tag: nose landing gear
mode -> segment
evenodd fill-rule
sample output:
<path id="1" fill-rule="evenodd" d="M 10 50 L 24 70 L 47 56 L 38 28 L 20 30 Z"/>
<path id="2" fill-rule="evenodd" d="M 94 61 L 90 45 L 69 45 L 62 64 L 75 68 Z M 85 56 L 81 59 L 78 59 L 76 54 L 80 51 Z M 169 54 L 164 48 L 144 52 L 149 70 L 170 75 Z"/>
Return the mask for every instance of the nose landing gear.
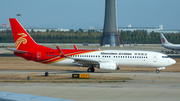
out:
<path id="1" fill-rule="evenodd" d="M 157 69 L 156 72 L 157 73 L 161 72 Z"/>

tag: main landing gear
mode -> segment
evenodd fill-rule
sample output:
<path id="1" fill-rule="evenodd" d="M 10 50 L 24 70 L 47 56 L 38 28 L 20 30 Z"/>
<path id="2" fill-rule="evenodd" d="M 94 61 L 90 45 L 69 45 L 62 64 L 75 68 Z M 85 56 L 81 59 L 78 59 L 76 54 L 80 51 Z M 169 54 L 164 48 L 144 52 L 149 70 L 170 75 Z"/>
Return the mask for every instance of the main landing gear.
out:
<path id="1" fill-rule="evenodd" d="M 87 70 L 87 72 L 94 72 L 95 70 L 93 66 L 90 66 Z"/>
<path id="2" fill-rule="evenodd" d="M 156 72 L 157 73 L 161 72 L 157 69 Z"/>

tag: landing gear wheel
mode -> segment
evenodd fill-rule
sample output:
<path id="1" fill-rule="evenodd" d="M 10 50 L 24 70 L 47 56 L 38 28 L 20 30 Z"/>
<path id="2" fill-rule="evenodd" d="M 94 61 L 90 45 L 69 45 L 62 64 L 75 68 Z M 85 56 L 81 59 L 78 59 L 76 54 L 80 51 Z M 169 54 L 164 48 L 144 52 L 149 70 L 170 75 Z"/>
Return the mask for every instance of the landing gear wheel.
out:
<path id="1" fill-rule="evenodd" d="M 88 67 L 87 72 L 94 72 L 96 70 L 92 67 L 90 68 L 89 69 Z"/>
<path id="2" fill-rule="evenodd" d="M 88 67 L 87 72 L 91 72 L 91 68 L 89 68 Z"/>
<path id="3" fill-rule="evenodd" d="M 159 73 L 161 71 L 157 70 L 156 69 L 156 73 Z"/>
<path id="4" fill-rule="evenodd" d="M 91 68 L 91 72 L 94 72 L 96 70 L 93 68 Z"/>

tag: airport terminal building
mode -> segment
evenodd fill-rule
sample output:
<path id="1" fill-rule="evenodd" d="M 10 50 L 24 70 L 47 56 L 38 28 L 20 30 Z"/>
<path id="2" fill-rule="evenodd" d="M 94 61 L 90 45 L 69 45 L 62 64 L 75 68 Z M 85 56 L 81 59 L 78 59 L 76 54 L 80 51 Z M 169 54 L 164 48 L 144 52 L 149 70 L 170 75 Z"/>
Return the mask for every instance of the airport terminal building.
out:
<path id="1" fill-rule="evenodd" d="M 127 26 L 129 27 L 118 27 L 119 32 L 122 31 L 127 31 L 142 30 L 147 30 L 148 33 L 152 32 L 152 31 L 160 33 L 180 33 L 180 29 L 163 29 L 163 25 L 159 25 L 159 27 L 133 27 L 130 25 Z M 46 32 L 47 29 L 50 31 L 52 30 L 57 31 L 63 31 L 65 32 L 70 30 L 68 29 L 58 28 L 25 28 L 26 30 L 31 31 L 33 29 L 36 33 L 37 31 L 42 32 Z M 89 29 L 83 29 L 84 31 L 93 30 L 101 31 L 102 33 L 103 29 L 93 27 L 89 27 Z M 11 30 L 11 28 L 9 27 L 0 27 L 0 31 L 5 30 Z"/>
<path id="2" fill-rule="evenodd" d="M 133 27 L 130 25 L 127 26 L 129 27 L 118 27 L 119 31 L 130 31 L 141 30 L 145 30 L 149 33 L 153 31 L 155 32 L 162 33 L 180 33 L 180 30 L 176 29 L 163 29 L 163 25 L 159 25 L 159 27 Z"/>

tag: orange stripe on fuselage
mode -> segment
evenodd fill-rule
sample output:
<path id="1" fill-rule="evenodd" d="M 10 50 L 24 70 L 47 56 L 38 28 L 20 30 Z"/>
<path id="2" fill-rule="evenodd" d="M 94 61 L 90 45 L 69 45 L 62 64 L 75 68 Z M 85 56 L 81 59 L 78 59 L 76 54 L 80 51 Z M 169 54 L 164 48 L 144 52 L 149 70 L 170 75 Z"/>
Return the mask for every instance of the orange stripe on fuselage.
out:
<path id="1" fill-rule="evenodd" d="M 63 57 L 54 57 L 49 59 L 41 61 L 39 61 L 43 63 L 46 62 L 53 60 L 54 59 L 61 58 Z"/>
<path id="2" fill-rule="evenodd" d="M 45 62 L 42 63 L 46 64 L 50 64 L 55 63 L 66 59 L 68 58 L 60 58 L 58 59 Z"/>
<path id="3" fill-rule="evenodd" d="M 50 64 L 60 61 L 67 59 L 66 57 L 55 57 L 47 60 L 41 61 L 39 62 L 46 64 Z M 81 51 L 78 51 L 66 54 L 67 56 L 76 55 L 84 54 L 89 53 L 96 51 L 100 51 L 98 50 L 85 50 Z"/>

